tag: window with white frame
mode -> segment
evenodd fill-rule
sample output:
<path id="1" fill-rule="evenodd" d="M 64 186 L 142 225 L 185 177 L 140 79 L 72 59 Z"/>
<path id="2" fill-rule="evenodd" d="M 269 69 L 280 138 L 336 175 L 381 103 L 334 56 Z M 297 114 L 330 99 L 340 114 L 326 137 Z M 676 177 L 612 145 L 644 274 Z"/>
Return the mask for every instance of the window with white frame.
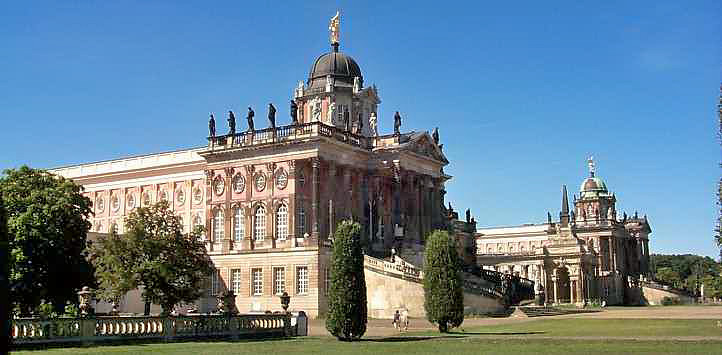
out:
<path id="1" fill-rule="evenodd" d="M 213 269 L 213 270 L 210 275 L 210 284 L 208 290 L 208 297 L 216 297 L 221 291 L 221 286 L 220 271 L 217 269 Z"/>
<path id="2" fill-rule="evenodd" d="M 276 220 L 276 231 L 277 239 L 281 241 L 285 241 L 288 236 L 288 209 L 286 205 L 282 205 L 277 209 Z"/>
<path id="3" fill-rule="evenodd" d="M 308 294 L 309 278 L 308 271 L 308 267 L 304 266 L 300 266 L 296 268 L 296 294 Z"/>
<path id="4" fill-rule="evenodd" d="M 265 209 L 263 206 L 259 206 L 256 210 L 254 218 L 254 226 L 253 235 L 255 241 L 262 241 L 265 239 L 266 229 L 266 218 Z"/>
<path id="5" fill-rule="evenodd" d="M 251 271 L 251 285 L 252 295 L 258 296 L 263 294 L 263 272 L 261 268 L 253 268 Z"/>
<path id="6" fill-rule="evenodd" d="M 298 227 L 298 232 L 297 237 L 303 237 L 306 231 L 306 215 L 305 210 L 303 206 L 300 206 L 298 212 L 298 220 L 296 221 L 297 229 Z"/>
<path id="7" fill-rule="evenodd" d="M 224 215 L 222 210 L 218 209 L 214 212 L 212 230 L 213 242 L 220 242 L 224 237 Z"/>
<path id="8" fill-rule="evenodd" d="M 231 272 L 231 280 L 232 290 L 236 296 L 240 294 L 241 284 L 241 269 L 232 269 Z"/>
<path id="9" fill-rule="evenodd" d="M 195 230 L 197 226 L 203 227 L 203 218 L 200 213 L 196 215 L 193 220 L 193 229 Z M 199 239 L 201 240 L 205 240 L 206 238 L 206 231 L 202 231 L 204 232 L 200 234 Z"/>
<path id="10" fill-rule="evenodd" d="M 277 296 L 278 295 L 282 294 L 285 290 L 285 268 L 283 267 L 274 267 L 273 269 L 274 283 L 274 292 Z"/>
<path id="11" fill-rule="evenodd" d="M 236 208 L 234 212 L 233 238 L 234 242 L 240 242 L 243 238 L 245 230 L 244 225 L 244 217 L 241 208 Z"/>

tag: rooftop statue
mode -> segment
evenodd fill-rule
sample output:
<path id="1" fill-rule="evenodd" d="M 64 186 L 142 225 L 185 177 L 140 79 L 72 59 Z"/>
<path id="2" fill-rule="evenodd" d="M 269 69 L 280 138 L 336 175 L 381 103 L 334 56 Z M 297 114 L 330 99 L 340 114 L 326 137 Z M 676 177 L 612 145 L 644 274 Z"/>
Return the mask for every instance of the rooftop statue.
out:
<path id="1" fill-rule="evenodd" d="M 211 112 L 209 122 L 209 136 L 211 137 L 215 137 L 216 135 L 216 129 L 214 116 Z"/>
<path id="2" fill-rule="evenodd" d="M 269 103 L 268 120 L 269 118 L 270 127 L 275 129 L 276 125 L 275 119 L 276 111 L 276 110 L 272 103 Z"/>
<path id="3" fill-rule="evenodd" d="M 349 132 L 351 128 L 350 125 L 351 124 L 350 119 L 350 114 L 348 108 L 344 108 L 343 116 L 344 124 L 344 130 L 347 132 Z"/>
<path id="4" fill-rule="evenodd" d="M 469 223 L 471 222 L 471 214 L 470 209 L 467 209 L 465 213 L 466 217 L 466 222 Z"/>
<path id="5" fill-rule="evenodd" d="M 357 119 L 356 134 L 358 135 L 362 135 L 363 133 L 363 116 L 361 112 L 360 111 L 357 115 Z"/>
<path id="6" fill-rule="evenodd" d="M 322 120 L 321 119 L 321 111 L 322 113 L 321 104 L 321 100 L 317 97 L 315 97 L 315 98 L 311 100 L 312 121 L 314 122 Z"/>
<path id="7" fill-rule="evenodd" d="M 394 117 L 394 133 L 395 135 L 399 135 L 400 133 L 401 121 L 401 117 L 398 111 L 396 111 Z"/>
<path id="8" fill-rule="evenodd" d="M 290 115 L 292 120 L 292 124 L 294 125 L 298 124 L 298 106 L 295 101 L 296 100 L 291 100 L 290 103 Z"/>
<path id="9" fill-rule="evenodd" d="M 370 127 L 372 136 L 378 136 L 378 126 L 377 117 L 375 112 L 371 112 L 370 119 Z"/>
<path id="10" fill-rule="evenodd" d="M 229 111 L 229 116 L 228 120 L 229 128 L 230 130 L 229 135 L 235 135 L 236 129 L 236 121 L 234 113 L 230 110 Z"/>
<path id="11" fill-rule="evenodd" d="M 340 43 L 340 14 L 338 10 L 335 16 L 331 18 L 329 26 L 330 36 L 330 41 L 332 44 L 335 43 Z"/>
<path id="12" fill-rule="evenodd" d="M 436 127 L 433 132 L 432 134 L 432 138 L 433 138 L 435 144 L 438 145 L 439 143 L 439 134 L 438 127 Z"/>
<path id="13" fill-rule="evenodd" d="M 253 132 L 255 130 L 254 126 L 254 122 L 253 117 L 254 119 L 255 114 L 251 107 L 249 105 L 248 110 L 247 118 L 248 126 L 248 130 L 249 132 Z"/>
<path id="14" fill-rule="evenodd" d="M 328 120 L 327 118 L 328 123 L 332 125 L 336 125 L 337 120 L 338 122 L 336 108 L 336 103 L 333 101 L 329 104 L 328 109 Z"/>

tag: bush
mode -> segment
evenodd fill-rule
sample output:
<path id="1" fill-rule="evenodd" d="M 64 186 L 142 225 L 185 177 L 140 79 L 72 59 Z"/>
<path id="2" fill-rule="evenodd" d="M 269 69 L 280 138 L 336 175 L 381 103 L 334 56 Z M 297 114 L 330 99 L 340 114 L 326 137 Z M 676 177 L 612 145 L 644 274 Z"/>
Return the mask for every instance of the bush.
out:
<path id="1" fill-rule="evenodd" d="M 360 224 L 352 221 L 342 221 L 338 226 L 334 235 L 333 250 L 331 260 L 331 277 L 330 288 L 328 293 L 329 307 L 326 320 L 326 327 L 329 332 L 340 340 L 349 341 L 359 340 L 366 330 L 367 320 L 367 311 L 366 288 L 363 266 L 363 255 L 361 245 Z"/>
<path id="2" fill-rule="evenodd" d="M 457 327 L 461 325 L 464 318 L 462 264 L 456 249 L 454 239 L 445 231 L 437 231 L 431 233 L 427 238 L 426 243 L 423 284 L 425 301 L 424 306 L 428 320 L 438 325 L 439 331 L 443 333 L 447 332 L 449 327 Z"/>
<path id="3" fill-rule="evenodd" d="M 679 298 L 666 296 L 662 298 L 661 303 L 664 306 L 677 305 L 681 304 L 681 302 Z"/>

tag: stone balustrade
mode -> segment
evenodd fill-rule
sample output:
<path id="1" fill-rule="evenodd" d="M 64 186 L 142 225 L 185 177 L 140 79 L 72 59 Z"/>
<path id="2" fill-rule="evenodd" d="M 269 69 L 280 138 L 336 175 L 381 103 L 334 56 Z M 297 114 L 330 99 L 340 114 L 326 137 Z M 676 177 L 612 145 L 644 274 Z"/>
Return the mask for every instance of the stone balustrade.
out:
<path id="1" fill-rule="evenodd" d="M 80 318 L 61 318 L 44 320 L 33 318 L 12 319 L 11 330 L 12 341 L 15 345 L 59 343 L 70 343 L 77 342 L 89 344 L 112 340 L 137 339 L 162 339 L 167 340 L 187 338 L 226 337 L 236 339 L 247 337 L 284 337 L 302 335 L 307 335 L 307 322 L 305 313 L 301 312 L 297 317 L 287 314 L 255 314 L 231 316 L 217 315 L 209 315 L 166 317 L 148 316 Z"/>
<path id="2" fill-rule="evenodd" d="M 419 282 L 423 279 L 423 271 L 419 270 L 404 263 L 394 263 L 380 259 L 375 258 L 365 255 L 364 258 L 364 263 L 365 267 L 375 270 L 388 275 Z"/>
<path id="3" fill-rule="evenodd" d="M 327 125 L 321 122 L 310 122 L 301 124 L 280 126 L 275 128 L 269 128 L 238 133 L 232 136 L 228 135 L 221 135 L 213 137 L 208 137 L 209 144 L 208 148 L 214 151 L 235 148 L 239 148 L 300 140 L 303 140 L 316 137 L 326 137 L 364 149 L 371 150 L 374 146 L 375 138 L 357 135 L 334 126 Z"/>

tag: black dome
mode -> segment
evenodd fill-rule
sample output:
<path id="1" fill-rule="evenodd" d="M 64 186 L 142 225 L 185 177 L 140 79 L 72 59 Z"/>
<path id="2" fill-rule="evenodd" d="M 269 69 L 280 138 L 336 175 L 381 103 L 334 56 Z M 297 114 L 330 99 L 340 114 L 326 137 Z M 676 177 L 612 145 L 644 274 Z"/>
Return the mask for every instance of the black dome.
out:
<path id="1" fill-rule="evenodd" d="M 352 58 L 334 49 L 334 51 L 324 54 L 317 58 L 311 68 L 308 81 L 309 87 L 320 87 L 325 85 L 327 74 L 336 80 L 336 86 L 353 86 L 354 77 L 359 77 L 362 83 L 363 79 L 360 68 L 356 61 Z"/>

